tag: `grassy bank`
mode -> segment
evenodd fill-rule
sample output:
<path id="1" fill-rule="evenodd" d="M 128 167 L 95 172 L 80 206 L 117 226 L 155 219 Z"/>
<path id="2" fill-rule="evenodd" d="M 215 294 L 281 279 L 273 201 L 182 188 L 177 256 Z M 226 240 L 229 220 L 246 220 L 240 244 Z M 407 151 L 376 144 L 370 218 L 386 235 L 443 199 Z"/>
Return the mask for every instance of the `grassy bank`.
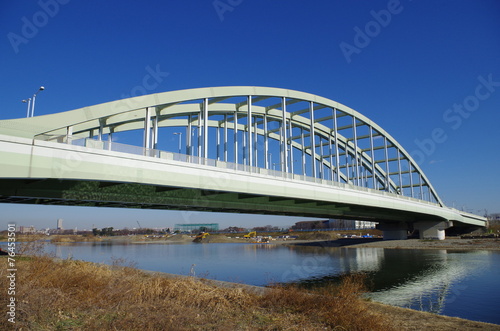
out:
<path id="1" fill-rule="evenodd" d="M 58 262 L 47 256 L 35 256 L 17 262 L 16 289 L 16 329 L 37 330 L 228 330 L 296 330 L 320 330 L 337 328 L 341 330 L 391 330 L 388 319 L 369 310 L 367 303 L 359 297 L 363 290 L 363 280 L 358 277 L 345 278 L 342 285 L 323 289 L 318 292 L 308 292 L 295 288 L 274 288 L 261 295 L 238 288 L 224 288 L 214 286 L 195 278 L 167 278 L 156 275 L 149 275 L 130 267 L 116 268 L 79 261 L 67 260 Z M 1 288 L 7 288 L 6 271 L 4 267 L 0 270 Z M 0 322 L 0 329 L 5 330 L 13 329 L 11 324 L 4 317 Z M 6 307 L 8 298 L 1 296 L 1 306 Z"/>
<path id="2" fill-rule="evenodd" d="M 89 235 L 52 235 L 49 240 L 53 243 L 63 243 L 82 242 L 93 242 L 102 241 L 102 238 Z"/>

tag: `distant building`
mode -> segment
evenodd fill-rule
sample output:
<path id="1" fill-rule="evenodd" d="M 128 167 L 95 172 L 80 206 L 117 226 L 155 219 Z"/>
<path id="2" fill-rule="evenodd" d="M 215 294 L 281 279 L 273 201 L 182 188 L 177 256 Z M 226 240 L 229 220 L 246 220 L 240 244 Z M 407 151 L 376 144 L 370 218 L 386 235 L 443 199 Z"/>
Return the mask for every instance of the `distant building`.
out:
<path id="1" fill-rule="evenodd" d="M 217 223 L 201 223 L 199 224 L 175 224 L 174 229 L 174 233 L 175 231 L 184 232 L 197 232 L 214 232 L 219 230 L 219 224 Z"/>
<path id="2" fill-rule="evenodd" d="M 331 219 L 329 220 L 301 221 L 296 223 L 291 229 L 298 230 L 325 230 L 329 229 L 334 230 L 344 230 L 375 229 L 375 223 L 373 222 L 354 220 L 339 220 Z"/>
<path id="3" fill-rule="evenodd" d="M 19 232 L 23 234 L 32 234 L 36 233 L 36 230 L 34 226 L 30 226 L 28 227 L 24 226 L 20 226 L 19 228 Z"/>
<path id="4" fill-rule="evenodd" d="M 324 221 L 317 220 L 319 221 L 304 221 L 296 222 L 294 226 L 292 226 L 292 229 L 297 230 L 307 230 L 324 229 L 328 229 L 329 227 L 329 221 L 327 220 L 322 220 Z"/>
<path id="5" fill-rule="evenodd" d="M 492 222 L 500 222 L 500 213 L 495 213 L 493 214 L 489 214 L 488 217 L 489 221 Z"/>
<path id="6" fill-rule="evenodd" d="M 63 219 L 58 219 L 57 222 L 57 230 L 63 230 Z"/>
<path id="7" fill-rule="evenodd" d="M 330 228 L 339 229 L 357 229 L 355 230 L 364 229 L 374 229 L 376 224 L 375 222 L 364 221 L 356 220 L 336 220 L 333 219 L 329 220 L 330 224 Z"/>

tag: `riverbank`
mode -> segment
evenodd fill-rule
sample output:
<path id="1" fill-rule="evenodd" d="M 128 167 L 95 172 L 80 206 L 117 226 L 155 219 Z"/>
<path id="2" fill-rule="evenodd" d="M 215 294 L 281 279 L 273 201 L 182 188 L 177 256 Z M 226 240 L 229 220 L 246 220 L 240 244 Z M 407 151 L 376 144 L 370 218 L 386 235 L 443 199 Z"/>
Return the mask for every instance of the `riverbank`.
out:
<path id="1" fill-rule="evenodd" d="M 449 238 L 442 240 L 428 240 L 418 239 L 396 240 L 384 240 L 377 238 L 346 238 L 329 241 L 320 241 L 295 243 L 299 245 L 303 245 L 325 247 L 342 247 L 361 248 L 368 247 L 375 248 L 398 249 L 435 249 L 458 250 L 500 250 L 500 239 L 496 238 L 478 239 L 471 239 Z"/>
<path id="2" fill-rule="evenodd" d="M 312 233 L 302 238 L 294 239 L 275 238 L 266 243 L 261 243 L 268 245 L 300 245 L 326 247 L 344 247 L 361 248 L 366 247 L 396 249 L 436 249 L 459 250 L 500 250 L 500 238 L 459 238 L 453 237 L 442 240 L 428 240 L 418 239 L 396 240 L 384 240 L 381 238 L 341 238 L 337 233 L 323 233 Z M 188 244 L 193 242 L 194 237 L 190 235 L 181 234 L 165 237 L 125 236 L 99 237 L 67 236 L 56 236 L 50 239 L 53 244 L 63 244 L 75 242 L 91 241 L 134 244 Z M 252 243 L 253 239 L 249 238 L 230 236 L 220 234 L 211 234 L 199 242 L 204 244 L 215 243 Z"/>
<path id="3" fill-rule="evenodd" d="M 500 331 L 500 325 L 469 320 L 456 317 L 445 316 L 427 312 L 393 306 L 376 302 L 363 300 L 367 308 L 376 315 L 382 316 L 388 323 L 385 330 L 416 331 L 432 331 L 436 330 L 445 331 L 468 330 L 496 330 Z M 228 282 L 208 279 L 199 279 L 200 282 L 213 286 L 224 288 L 240 288 L 251 293 L 261 296 L 274 289 L 269 288 Z M 183 276 L 165 273 L 161 273 L 149 271 L 143 271 L 149 274 L 167 278 L 191 278 L 188 276 Z"/>
<path id="4" fill-rule="evenodd" d="M 326 329 L 359 330 L 500 330 L 500 326 L 389 306 L 367 301 L 361 298 L 363 291 L 363 280 L 360 276 L 346 277 L 340 286 L 325 287 L 318 292 L 299 289 L 294 287 L 258 288 L 243 285 L 168 274 L 147 272 L 128 267 L 103 265 L 73 260 L 56 261 L 46 256 L 17 261 L 16 292 L 16 328 L 52 330 L 66 329 L 77 330 L 99 329 L 104 330 L 269 330 L 322 330 Z M 7 281 L 5 269 L 0 269 L 0 286 L 6 289 Z M 5 330 L 12 329 L 12 325 L 4 318 L 0 323 L 0 328 Z M 0 300 L 2 305 L 7 305 L 7 299 L 4 295 Z"/>
<path id="5" fill-rule="evenodd" d="M 477 330 L 500 331 L 500 325 L 480 322 L 430 313 L 421 311 L 387 305 L 375 302 L 369 302 L 368 307 L 374 312 L 390 318 L 391 322 L 391 326 L 397 330 L 412 331 L 433 331 L 437 330 L 442 331 L 471 330 Z"/>
<path id="6" fill-rule="evenodd" d="M 415 239 L 399 240 L 383 240 L 383 238 L 340 238 L 336 235 L 327 237 L 323 235 L 327 240 L 313 236 L 309 239 L 276 239 L 271 240 L 267 243 L 258 243 L 256 244 L 277 245 L 297 245 L 327 247 L 343 247 L 362 248 L 366 247 L 394 249 L 436 249 L 459 250 L 500 250 L 500 238 L 457 238 L 453 237 L 442 240 Z M 210 235 L 201 241 L 201 243 L 252 243 L 251 239 L 238 238 L 228 237 L 224 235 Z M 180 235 L 164 240 L 157 240 L 137 242 L 135 243 L 189 243 L 194 239 L 189 236 L 185 235 Z"/>

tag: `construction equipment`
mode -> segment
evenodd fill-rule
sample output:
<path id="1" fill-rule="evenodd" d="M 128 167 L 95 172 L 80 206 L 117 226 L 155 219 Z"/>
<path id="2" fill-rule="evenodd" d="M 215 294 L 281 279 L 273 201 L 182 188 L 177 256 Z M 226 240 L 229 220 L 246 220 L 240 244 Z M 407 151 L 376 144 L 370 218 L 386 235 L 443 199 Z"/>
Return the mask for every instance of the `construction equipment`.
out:
<path id="1" fill-rule="evenodd" d="M 200 242 L 201 240 L 206 238 L 209 234 L 208 232 L 201 232 L 194 238 L 193 242 Z"/>
<path id="2" fill-rule="evenodd" d="M 246 238 L 252 238 L 256 237 L 256 231 L 251 231 L 253 232 L 250 232 L 242 237 Z"/>

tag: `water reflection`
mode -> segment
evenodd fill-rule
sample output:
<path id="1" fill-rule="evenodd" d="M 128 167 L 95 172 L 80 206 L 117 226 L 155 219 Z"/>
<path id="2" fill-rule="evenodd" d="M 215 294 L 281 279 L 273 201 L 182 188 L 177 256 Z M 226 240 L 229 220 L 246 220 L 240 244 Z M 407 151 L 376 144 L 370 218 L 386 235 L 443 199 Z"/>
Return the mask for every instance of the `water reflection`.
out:
<path id="1" fill-rule="evenodd" d="M 357 249 L 345 249 L 341 250 L 348 254 L 344 254 L 341 261 L 344 267 L 343 272 L 372 272 L 379 271 L 382 267 L 383 262 L 384 258 L 384 249 L 370 248 L 361 248 Z"/>
<path id="2" fill-rule="evenodd" d="M 490 266 L 489 256 L 493 252 L 486 251 L 456 252 L 444 250 L 403 250 L 368 248 L 309 248 L 305 250 L 297 250 L 297 254 L 306 256 L 303 261 L 310 259 L 321 260 L 316 256 L 321 250 L 328 253 L 329 257 L 339 262 L 338 272 L 324 273 L 320 276 L 315 276 L 315 271 L 319 270 L 318 265 L 314 271 L 303 262 L 303 271 L 309 271 L 308 277 L 302 277 L 293 282 L 303 286 L 310 287 L 323 286 L 328 283 L 338 283 L 343 274 L 366 273 L 369 288 L 371 292 L 367 296 L 378 302 L 440 314 L 444 311 L 446 303 L 452 303 L 466 287 L 459 284 L 467 277 L 474 277 L 475 274 L 483 272 L 486 267 Z"/>
<path id="3" fill-rule="evenodd" d="M 476 274 L 482 272 L 486 266 L 490 252 L 486 251 L 467 252 L 469 259 L 473 254 L 475 259 L 470 259 L 467 264 L 461 259 L 457 259 L 456 255 L 445 250 L 428 252 L 427 257 L 423 259 L 424 263 L 418 268 L 412 268 L 411 272 L 407 273 L 398 272 L 398 268 L 389 268 L 395 273 L 392 277 L 392 284 L 387 282 L 387 278 L 383 279 L 385 286 L 377 289 L 368 296 L 376 301 L 393 305 L 436 313 L 440 314 L 444 311 L 446 303 L 453 302 L 459 294 L 459 290 L 452 288 L 460 284 L 466 277 L 472 277 Z M 381 272 L 378 272 L 376 277 L 380 278 Z M 386 266 L 395 265 L 392 263 L 387 263 Z"/>

